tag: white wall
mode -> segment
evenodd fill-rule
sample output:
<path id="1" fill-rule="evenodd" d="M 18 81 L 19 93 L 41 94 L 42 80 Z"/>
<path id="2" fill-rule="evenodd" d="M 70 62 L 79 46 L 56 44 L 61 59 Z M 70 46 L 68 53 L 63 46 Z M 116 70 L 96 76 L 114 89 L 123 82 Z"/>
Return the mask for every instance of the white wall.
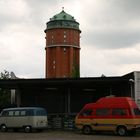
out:
<path id="1" fill-rule="evenodd" d="M 135 76 L 134 80 L 135 84 L 134 83 L 135 87 L 134 86 L 135 89 L 135 100 L 140 108 L 140 71 L 135 71 L 134 74 L 134 78 Z"/>

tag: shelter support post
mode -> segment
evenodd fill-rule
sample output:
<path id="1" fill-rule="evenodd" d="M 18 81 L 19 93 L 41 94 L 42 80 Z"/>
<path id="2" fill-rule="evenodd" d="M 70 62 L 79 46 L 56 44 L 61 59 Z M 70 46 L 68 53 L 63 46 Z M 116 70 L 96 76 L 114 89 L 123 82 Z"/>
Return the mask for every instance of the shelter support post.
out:
<path id="1" fill-rule="evenodd" d="M 17 101 L 17 107 L 20 107 L 21 105 L 21 93 L 19 91 L 16 93 Z"/>

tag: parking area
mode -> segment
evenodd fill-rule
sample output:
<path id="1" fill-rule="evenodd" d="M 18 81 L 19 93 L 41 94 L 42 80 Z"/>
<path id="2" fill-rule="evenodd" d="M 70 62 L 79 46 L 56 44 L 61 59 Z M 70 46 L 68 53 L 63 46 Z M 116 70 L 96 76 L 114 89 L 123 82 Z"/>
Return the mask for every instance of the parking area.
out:
<path id="1" fill-rule="evenodd" d="M 93 140 L 91 139 L 98 140 L 108 140 L 106 139 L 113 140 L 136 140 L 140 139 L 140 133 L 139 133 L 135 136 L 131 137 L 125 136 L 127 137 L 123 137 L 117 136 L 111 133 L 103 133 L 99 135 L 100 134 L 83 135 L 81 132 L 77 131 L 56 131 L 48 130 L 46 131 L 38 133 L 36 132 L 31 133 L 17 132 L 12 132 L 12 131 L 4 133 L 0 132 L 0 139 L 3 140 Z"/>

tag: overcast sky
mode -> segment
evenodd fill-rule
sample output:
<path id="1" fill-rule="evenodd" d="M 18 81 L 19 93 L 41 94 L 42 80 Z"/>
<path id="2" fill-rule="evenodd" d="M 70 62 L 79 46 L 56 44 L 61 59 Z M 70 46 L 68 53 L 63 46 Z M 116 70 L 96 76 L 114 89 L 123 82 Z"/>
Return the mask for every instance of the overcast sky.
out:
<path id="1" fill-rule="evenodd" d="M 81 34 L 80 45 L 81 48 L 80 53 L 80 73 L 81 77 L 97 77 L 103 74 L 107 76 L 120 76 L 128 73 L 134 71 L 140 71 L 140 0 L 0 0 L 0 72 L 6 70 L 10 72 L 13 71 L 18 77 L 23 78 L 45 78 L 45 35 L 44 30 L 46 27 L 46 23 L 52 17 L 56 14 L 60 13 L 63 7 L 64 7 L 65 12 L 75 17 L 76 21 L 80 23 Z"/>

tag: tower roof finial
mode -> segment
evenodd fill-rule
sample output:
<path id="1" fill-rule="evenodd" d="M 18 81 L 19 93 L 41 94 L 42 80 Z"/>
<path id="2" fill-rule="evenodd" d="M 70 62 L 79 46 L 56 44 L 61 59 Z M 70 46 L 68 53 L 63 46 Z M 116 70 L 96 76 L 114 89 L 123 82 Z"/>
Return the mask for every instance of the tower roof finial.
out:
<path id="1" fill-rule="evenodd" d="M 62 7 L 62 11 L 64 11 L 64 7 Z"/>

